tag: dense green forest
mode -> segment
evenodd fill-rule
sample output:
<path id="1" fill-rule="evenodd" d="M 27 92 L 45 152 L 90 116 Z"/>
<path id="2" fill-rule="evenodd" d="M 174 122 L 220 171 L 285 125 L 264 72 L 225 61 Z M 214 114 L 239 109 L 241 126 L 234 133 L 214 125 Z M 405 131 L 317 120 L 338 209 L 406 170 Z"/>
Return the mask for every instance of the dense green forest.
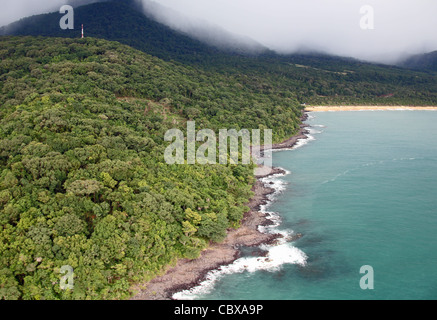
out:
<path id="1" fill-rule="evenodd" d="M 3 37 L 0 41 L 0 223 L 0 299 L 116 299 L 129 297 L 131 284 L 151 279 L 167 265 L 182 257 L 194 258 L 211 241 L 222 241 L 227 228 L 237 227 L 247 209 L 245 205 L 252 194 L 253 167 L 240 165 L 167 165 L 164 161 L 164 134 L 168 128 L 184 128 L 187 120 L 195 120 L 199 128 L 274 128 L 274 137 L 278 141 L 295 133 L 299 126 L 300 106 L 289 92 L 278 89 L 261 90 L 257 81 L 235 76 L 204 72 L 161 60 L 115 42 L 90 38 L 76 39 L 17 37 Z M 74 291 L 60 289 L 60 267 L 68 264 L 75 269 Z"/>

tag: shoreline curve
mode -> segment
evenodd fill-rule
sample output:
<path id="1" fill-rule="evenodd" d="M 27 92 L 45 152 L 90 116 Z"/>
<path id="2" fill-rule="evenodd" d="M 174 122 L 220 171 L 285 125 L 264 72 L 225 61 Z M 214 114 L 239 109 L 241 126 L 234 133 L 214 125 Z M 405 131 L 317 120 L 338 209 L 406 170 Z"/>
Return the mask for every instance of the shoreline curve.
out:
<path id="1" fill-rule="evenodd" d="M 283 236 L 280 234 L 273 234 L 263 233 L 257 229 L 260 226 L 266 226 L 272 223 L 267 214 L 261 211 L 261 207 L 270 201 L 268 196 L 274 193 L 275 189 L 264 183 L 261 179 L 279 174 L 287 174 L 282 168 L 273 167 L 270 173 L 266 175 L 255 176 L 256 181 L 252 189 L 254 195 L 247 205 L 250 209 L 243 217 L 240 228 L 236 229 L 229 229 L 227 236 L 223 242 L 211 244 L 208 248 L 202 251 L 200 257 L 193 260 L 185 259 L 180 259 L 175 266 L 168 268 L 164 275 L 156 277 L 147 283 L 139 284 L 132 288 L 138 292 L 129 300 L 172 300 L 175 293 L 193 288 L 203 282 L 210 271 L 215 270 L 222 266 L 230 265 L 240 257 L 240 247 L 257 247 L 263 244 L 273 244 L 277 239 Z M 283 142 L 272 145 L 272 150 L 290 149 L 294 147 L 298 141 L 308 138 L 308 133 L 307 126 L 303 123 L 308 117 L 307 113 L 303 111 L 302 121 L 299 132 L 295 135 Z M 253 248 L 259 251 L 259 248 Z"/>

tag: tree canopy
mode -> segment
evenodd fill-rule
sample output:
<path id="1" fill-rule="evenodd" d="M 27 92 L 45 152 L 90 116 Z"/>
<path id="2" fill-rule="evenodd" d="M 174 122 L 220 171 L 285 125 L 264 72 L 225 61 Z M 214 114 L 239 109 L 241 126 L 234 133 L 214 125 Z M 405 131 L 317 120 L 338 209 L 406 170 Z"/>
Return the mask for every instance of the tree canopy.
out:
<path id="1" fill-rule="evenodd" d="M 184 130 L 187 120 L 195 120 L 199 128 L 274 128 L 277 141 L 294 133 L 299 125 L 300 108 L 293 97 L 286 98 L 281 90 L 265 92 L 254 87 L 255 79 L 243 84 L 240 77 L 203 71 L 158 59 L 118 43 L 89 38 L 76 40 L 55 38 L 2 37 L 0 44 L 0 299 L 121 299 L 129 296 L 132 283 L 149 280 L 180 258 L 194 258 L 212 241 L 222 241 L 228 228 L 237 227 L 248 208 L 244 206 L 252 195 L 251 188 L 254 181 L 252 165 L 167 165 L 164 160 L 164 151 L 168 143 L 163 140 L 169 127 Z M 66 264 L 74 269 L 74 290 L 60 289 L 61 269 Z"/>
<path id="2" fill-rule="evenodd" d="M 209 243 L 223 241 L 228 228 L 238 227 L 252 193 L 253 165 L 169 165 L 164 160 L 164 152 L 169 143 L 163 140 L 168 129 L 175 128 L 185 132 L 187 121 L 195 121 L 197 130 L 208 128 L 217 132 L 221 129 L 273 129 L 273 142 L 279 142 L 295 134 L 299 128 L 303 102 L 324 103 L 395 103 L 435 104 L 437 95 L 434 74 L 402 73 L 398 69 L 363 66 L 354 62 L 349 65 L 353 70 L 345 71 L 336 59 L 318 65 L 319 57 L 306 66 L 285 58 L 271 62 L 268 57 L 258 58 L 238 57 L 203 68 L 201 64 L 166 61 L 119 43 L 92 38 L 79 39 L 32 37 L 0 37 L 0 299 L 120 299 L 130 297 L 132 284 L 152 279 L 179 258 L 196 258 Z M 60 288 L 61 268 L 66 265 L 74 269 L 74 290 Z"/>

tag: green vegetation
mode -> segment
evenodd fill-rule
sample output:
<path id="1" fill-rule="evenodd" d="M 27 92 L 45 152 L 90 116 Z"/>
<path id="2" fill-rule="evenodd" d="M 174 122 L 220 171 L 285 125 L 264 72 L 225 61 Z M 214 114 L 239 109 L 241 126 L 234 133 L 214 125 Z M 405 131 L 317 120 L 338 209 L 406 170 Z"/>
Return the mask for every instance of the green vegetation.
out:
<path id="1" fill-rule="evenodd" d="M 199 62 L 207 57 L 221 55 L 222 59 L 227 57 L 217 50 L 187 36 L 174 31 L 168 27 L 146 17 L 131 4 L 126 4 L 130 1 L 115 0 L 108 2 L 96 3 L 75 8 L 74 12 L 75 30 L 62 30 L 59 26 L 59 21 L 62 15 L 57 12 L 28 17 L 0 29 L 0 35 L 23 35 L 80 38 L 81 34 L 81 25 L 84 24 L 86 37 L 93 37 L 117 41 L 166 60 L 189 61 L 193 63 Z"/>
<path id="2" fill-rule="evenodd" d="M 437 105 L 437 78 L 435 73 L 415 72 L 397 67 L 378 65 L 321 55 L 306 55 L 267 59 L 262 57 L 256 72 L 263 74 L 263 79 L 276 87 L 291 88 L 300 102 L 312 105 L 425 105 Z"/>
<path id="3" fill-rule="evenodd" d="M 430 72 L 437 72 L 437 51 L 436 51 L 425 54 L 420 54 L 412 56 L 401 62 L 400 65 L 404 67 L 413 69 L 418 70 Z"/>
<path id="4" fill-rule="evenodd" d="M 167 165 L 164 161 L 164 150 L 169 143 L 164 142 L 164 134 L 169 127 L 184 130 L 187 120 L 194 119 L 198 128 L 274 128 L 275 141 L 279 141 L 295 133 L 299 125 L 299 105 L 290 93 L 281 89 L 258 87 L 258 81 L 247 77 L 214 73 L 163 61 L 118 43 L 104 40 L 19 37 L 2 37 L 0 44 L 0 299 L 117 299 L 129 297 L 131 284 L 151 279 L 180 257 L 195 258 L 210 241 L 222 241 L 227 228 L 237 227 L 247 209 L 245 205 L 252 194 L 253 166 L 217 165 Z M 61 290 L 59 284 L 63 264 L 74 267 L 74 290 Z"/>
<path id="5" fill-rule="evenodd" d="M 243 95 L 247 86 L 252 91 L 268 94 L 277 92 L 283 93 L 283 98 L 297 99 L 301 103 L 316 105 L 437 105 L 437 78 L 435 72 L 417 72 L 396 67 L 364 63 L 357 60 L 318 54 L 295 55 L 281 56 L 267 50 L 262 55 L 252 56 L 224 52 L 175 31 L 146 17 L 128 0 L 113 0 L 109 2 L 97 3 L 75 8 L 75 30 L 60 30 L 58 21 L 62 16 L 58 12 L 26 18 L 0 29 L 0 35 L 23 35 L 80 38 L 80 25 L 84 23 L 86 36 L 118 41 L 166 61 L 176 61 L 186 66 L 190 66 L 190 74 L 210 72 L 232 77 L 232 82 Z M 252 101 L 248 100 L 248 106 L 252 108 Z M 220 108 L 227 105 L 219 102 Z"/>
<path id="6" fill-rule="evenodd" d="M 253 166 L 217 165 L 169 165 L 164 162 L 165 132 L 172 127 L 186 131 L 187 120 L 196 120 L 196 129 L 273 129 L 273 142 L 280 142 L 298 132 L 303 103 L 318 105 L 342 104 L 347 105 L 437 105 L 437 78 L 435 73 L 415 72 L 399 68 L 362 63 L 354 60 L 320 55 L 279 56 L 270 52 L 254 57 L 221 52 L 160 25 L 122 3 L 97 3 L 75 10 L 76 23 L 87 23 L 87 36 L 117 40 L 131 46 L 90 37 L 78 40 L 77 30 L 65 33 L 59 29 L 59 13 L 31 17 L 0 30 L 0 34 L 60 36 L 64 38 L 0 36 L 0 299 L 122 299 L 130 296 L 132 284 L 150 280 L 181 258 L 195 258 L 209 243 L 222 241 L 228 228 L 237 227 L 248 208 L 244 206 L 252 195 Z M 60 268 L 68 264 L 74 268 L 74 290 L 60 290 Z"/>

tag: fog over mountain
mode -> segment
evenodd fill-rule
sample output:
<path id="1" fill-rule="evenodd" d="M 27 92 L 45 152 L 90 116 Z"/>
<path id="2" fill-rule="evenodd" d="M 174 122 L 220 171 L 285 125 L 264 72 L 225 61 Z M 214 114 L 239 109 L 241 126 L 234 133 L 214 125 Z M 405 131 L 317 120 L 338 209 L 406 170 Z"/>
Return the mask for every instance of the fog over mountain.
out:
<path id="1" fill-rule="evenodd" d="M 134 0 L 142 5 L 148 15 L 177 30 L 190 34 L 195 38 L 223 47 L 239 47 L 250 48 L 255 52 L 263 50 L 263 46 L 281 53 L 290 53 L 306 51 L 318 51 L 336 55 L 353 57 L 365 60 L 388 63 L 393 63 L 409 55 L 429 52 L 437 50 L 437 38 L 434 33 L 437 28 L 437 1 L 429 0 L 314 0 L 219 0 Z M 74 6 L 86 3 L 96 2 L 97 0 L 17 0 L 6 2 L 0 14 L 0 25 L 4 25 L 26 16 L 58 10 L 62 4 L 70 3 Z M 373 19 L 373 29 L 362 29 L 363 23 L 369 27 Z M 366 10 L 362 11 L 363 6 L 368 6 Z"/>
<path id="2" fill-rule="evenodd" d="M 141 3 L 145 14 L 150 17 L 176 30 L 190 35 L 199 40 L 218 47 L 222 49 L 229 49 L 233 51 L 242 51 L 252 53 L 261 53 L 267 49 L 266 47 L 255 41 L 250 37 L 230 32 L 222 28 L 217 24 L 210 23 L 209 21 L 200 17 L 191 16 L 187 14 L 183 14 L 178 11 L 168 7 L 166 7 L 154 1 L 146 0 L 136 0 L 137 3 Z"/>
<path id="3" fill-rule="evenodd" d="M 232 32 L 248 36 L 273 50 L 286 53 L 304 50 L 315 50 L 343 56 L 350 56 L 371 61 L 392 62 L 408 54 L 429 52 L 437 49 L 437 38 L 434 33 L 437 28 L 437 1 L 423 0 L 316 0 L 297 1 L 293 0 L 226 0 L 216 1 L 194 0 L 154 0 L 157 2 L 192 17 L 201 18 L 218 25 Z M 374 14 L 374 29 L 366 30 L 361 29 L 360 23 L 366 13 L 359 12 L 364 5 L 372 6 Z"/>

